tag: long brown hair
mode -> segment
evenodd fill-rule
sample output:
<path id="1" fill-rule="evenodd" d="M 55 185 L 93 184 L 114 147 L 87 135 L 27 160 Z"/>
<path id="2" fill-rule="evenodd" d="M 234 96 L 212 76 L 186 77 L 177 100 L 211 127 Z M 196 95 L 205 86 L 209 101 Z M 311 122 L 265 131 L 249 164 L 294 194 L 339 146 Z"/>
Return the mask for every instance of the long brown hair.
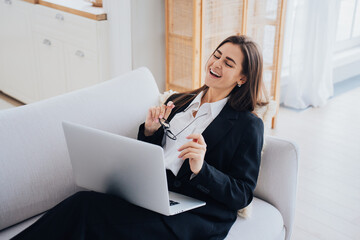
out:
<path id="1" fill-rule="evenodd" d="M 244 35 L 239 36 L 235 35 L 227 38 L 221 42 L 211 55 L 213 55 L 220 47 L 226 43 L 231 43 L 239 46 L 244 56 L 242 64 L 242 73 L 247 79 L 245 83 L 240 87 L 235 86 L 229 95 L 229 99 L 228 101 L 232 108 L 238 111 L 249 111 L 253 112 L 257 104 L 258 105 L 264 106 L 268 103 L 266 95 L 262 97 L 262 90 L 265 95 L 264 85 L 262 81 L 263 69 L 263 59 L 258 45 L 250 38 Z M 180 107 L 190 102 L 202 91 L 204 91 L 204 96 L 208 89 L 208 86 L 204 85 L 197 89 L 185 92 L 173 101 L 176 107 Z"/>

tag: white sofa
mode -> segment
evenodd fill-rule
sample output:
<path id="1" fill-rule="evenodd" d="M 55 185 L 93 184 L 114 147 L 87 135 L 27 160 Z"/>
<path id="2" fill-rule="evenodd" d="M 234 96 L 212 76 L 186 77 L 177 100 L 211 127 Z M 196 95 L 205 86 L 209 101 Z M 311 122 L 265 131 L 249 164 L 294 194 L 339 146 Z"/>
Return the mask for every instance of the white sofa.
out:
<path id="1" fill-rule="evenodd" d="M 149 69 L 141 68 L 97 85 L 42 101 L 16 108 L 0 111 L 0 239 L 9 239 L 38 219 L 43 213 L 67 197 L 80 190 L 75 186 L 61 124 L 63 120 L 82 124 L 107 131 L 135 138 L 140 124 L 145 120 L 145 116 L 149 107 L 158 103 L 159 99 L 159 93 L 158 88 Z M 297 147 L 289 141 L 272 137 L 267 137 L 262 162 L 260 175 L 255 193 L 256 197 L 253 202 L 251 217 L 246 219 L 239 217 L 227 236 L 228 240 L 240 239 L 245 240 L 290 240 L 294 217 L 297 179 L 298 157 Z"/>

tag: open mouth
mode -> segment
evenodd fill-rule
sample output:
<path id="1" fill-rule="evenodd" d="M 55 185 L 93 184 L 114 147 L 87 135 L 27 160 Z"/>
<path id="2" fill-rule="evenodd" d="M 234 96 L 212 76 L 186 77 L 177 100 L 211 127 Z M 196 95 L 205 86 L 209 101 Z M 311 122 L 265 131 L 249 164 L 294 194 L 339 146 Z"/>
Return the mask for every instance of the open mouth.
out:
<path id="1" fill-rule="evenodd" d="M 211 75 L 217 78 L 220 78 L 221 76 L 221 75 L 215 72 L 211 69 L 209 70 L 211 71 L 209 71 Z"/>

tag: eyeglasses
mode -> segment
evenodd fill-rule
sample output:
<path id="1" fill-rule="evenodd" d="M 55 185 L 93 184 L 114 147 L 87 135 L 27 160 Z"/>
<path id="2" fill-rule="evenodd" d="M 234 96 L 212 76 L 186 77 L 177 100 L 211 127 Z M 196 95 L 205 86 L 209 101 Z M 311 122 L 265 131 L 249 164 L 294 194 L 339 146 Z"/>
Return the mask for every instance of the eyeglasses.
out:
<path id="1" fill-rule="evenodd" d="M 173 140 L 177 140 L 177 136 L 190 126 L 191 124 L 199 118 L 204 116 L 208 114 L 206 113 L 199 116 L 194 119 L 183 129 L 178 133 L 175 135 L 173 134 L 169 128 L 170 128 L 170 124 L 168 120 L 163 118 L 158 120 L 160 121 L 159 122 L 163 128 L 166 135 L 168 137 Z"/>

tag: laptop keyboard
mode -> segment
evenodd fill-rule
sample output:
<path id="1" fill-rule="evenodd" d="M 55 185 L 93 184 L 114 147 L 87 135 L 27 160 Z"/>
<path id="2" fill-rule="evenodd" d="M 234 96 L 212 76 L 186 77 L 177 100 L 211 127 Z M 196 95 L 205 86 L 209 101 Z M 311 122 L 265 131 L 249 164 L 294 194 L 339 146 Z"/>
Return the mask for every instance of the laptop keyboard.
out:
<path id="1" fill-rule="evenodd" d="M 179 204 L 180 203 L 172 200 L 169 200 L 170 207 L 171 206 Z"/>

